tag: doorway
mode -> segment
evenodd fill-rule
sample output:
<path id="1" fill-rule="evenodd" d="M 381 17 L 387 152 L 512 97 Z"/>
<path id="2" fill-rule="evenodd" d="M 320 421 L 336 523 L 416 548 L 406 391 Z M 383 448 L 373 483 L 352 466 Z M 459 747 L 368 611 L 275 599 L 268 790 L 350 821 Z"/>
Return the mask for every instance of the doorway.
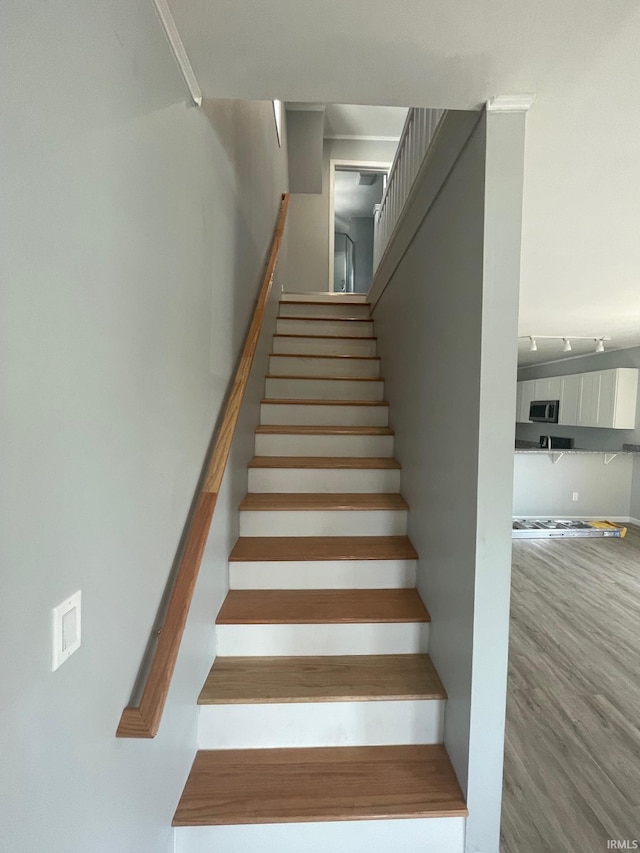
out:
<path id="1" fill-rule="evenodd" d="M 330 204 L 329 289 L 334 292 L 355 293 L 367 293 L 371 286 L 374 272 L 373 265 L 374 237 L 374 209 L 382 200 L 391 163 L 330 160 Z"/>

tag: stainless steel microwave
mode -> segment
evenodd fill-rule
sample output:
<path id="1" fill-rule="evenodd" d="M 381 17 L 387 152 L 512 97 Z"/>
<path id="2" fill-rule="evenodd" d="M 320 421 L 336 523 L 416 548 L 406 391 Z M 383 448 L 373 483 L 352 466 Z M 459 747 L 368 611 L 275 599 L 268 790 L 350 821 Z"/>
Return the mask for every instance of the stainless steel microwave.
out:
<path id="1" fill-rule="evenodd" d="M 559 407 L 559 400 L 551 401 L 533 401 L 530 403 L 529 416 L 529 420 L 533 422 L 552 423 L 558 423 Z"/>

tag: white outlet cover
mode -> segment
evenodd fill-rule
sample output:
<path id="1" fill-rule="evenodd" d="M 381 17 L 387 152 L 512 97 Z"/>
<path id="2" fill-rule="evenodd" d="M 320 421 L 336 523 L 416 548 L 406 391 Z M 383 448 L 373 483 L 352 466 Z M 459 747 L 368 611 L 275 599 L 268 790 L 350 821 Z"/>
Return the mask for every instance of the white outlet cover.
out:
<path id="1" fill-rule="evenodd" d="M 52 672 L 56 670 L 81 646 L 81 593 L 79 589 L 75 594 L 61 603 L 53 609 L 52 631 L 53 639 Z"/>

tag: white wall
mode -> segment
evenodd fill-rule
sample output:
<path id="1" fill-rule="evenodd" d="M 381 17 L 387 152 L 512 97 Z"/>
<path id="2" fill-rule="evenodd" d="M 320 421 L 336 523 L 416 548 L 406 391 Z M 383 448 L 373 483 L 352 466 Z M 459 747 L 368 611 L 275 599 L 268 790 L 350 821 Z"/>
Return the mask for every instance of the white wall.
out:
<path id="1" fill-rule="evenodd" d="M 236 533 L 238 496 L 242 494 L 253 412 L 247 408 L 220 499 L 193 610 L 159 736 L 153 741 L 116 740 L 114 731 L 132 689 L 249 316 L 286 179 L 286 149 L 277 149 L 271 103 L 210 102 L 203 111 L 187 107 L 184 85 L 154 11 L 147 1 L 27 4 L 10 0 L 3 4 L 0 82 L 3 108 L 0 346 L 1 556 L 3 591 L 0 601 L 1 684 L 0 723 L 0 821 L 3 849 L 24 853 L 163 853 L 172 849 L 171 817 L 195 750 L 196 695 L 213 656 L 213 619 L 227 584 L 227 555 Z M 55 674 L 50 671 L 50 609 L 79 588 L 83 591 L 83 645 Z"/>
<path id="2" fill-rule="evenodd" d="M 374 310 L 398 459 L 402 465 L 402 491 L 410 506 L 409 534 L 419 553 L 418 586 L 432 617 L 430 652 L 448 693 L 444 740 L 468 800 L 467 851 L 498 852 L 499 838 L 510 587 L 512 486 L 517 334 L 517 313 L 525 119 L 519 114 L 497 116 L 473 113 L 449 113 L 436 142 L 429 167 L 372 291 L 379 296 L 383 276 L 389 282 Z"/>
<path id="3" fill-rule="evenodd" d="M 282 275 L 286 291 L 327 291 L 329 287 L 329 234 L 335 225 L 329 219 L 329 171 L 331 158 L 367 162 L 392 162 L 397 146 L 396 142 L 356 140 L 335 140 L 325 139 L 323 151 L 323 185 L 321 194 L 292 194 L 289 213 L 289 247 L 282 271 Z"/>

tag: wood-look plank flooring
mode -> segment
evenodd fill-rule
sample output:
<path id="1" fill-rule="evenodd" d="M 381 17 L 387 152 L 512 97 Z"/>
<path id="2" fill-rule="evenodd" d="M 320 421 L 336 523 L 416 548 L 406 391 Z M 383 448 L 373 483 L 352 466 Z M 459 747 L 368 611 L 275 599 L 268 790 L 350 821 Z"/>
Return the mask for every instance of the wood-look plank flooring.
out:
<path id="1" fill-rule="evenodd" d="M 220 657 L 216 658 L 198 700 L 200 704 L 319 702 L 426 699 L 446 699 L 446 693 L 429 656 L 425 654 L 392 654 L 384 655 L 278 657 Z"/>
<path id="2" fill-rule="evenodd" d="M 229 561 L 259 562 L 266 561 L 310 561 L 353 560 L 416 560 L 418 555 L 407 536 L 356 536 L 354 537 L 242 537 L 238 539 L 229 557 Z"/>
<path id="3" fill-rule="evenodd" d="M 404 818 L 463 816 L 467 814 L 466 805 L 443 745 L 412 745 L 404 746 L 202 751 L 198 752 L 174 818 L 173 826 L 298 822 L 378 818 Z"/>
<path id="4" fill-rule="evenodd" d="M 248 468 L 291 468 L 314 469 L 400 469 L 400 462 L 390 457 L 312 457 L 294 456 L 290 457 L 280 456 L 256 456 L 248 464 Z"/>
<path id="5" fill-rule="evenodd" d="M 510 649 L 501 852 L 510 853 L 597 853 L 607 850 L 607 841 L 640 841 L 640 527 L 630 527 L 626 539 L 514 541 Z"/>
<path id="6" fill-rule="evenodd" d="M 409 508 L 405 500 L 400 494 L 388 493 L 248 493 L 239 505 L 240 511 L 335 511 L 346 510 L 360 511 L 405 510 Z"/>
<path id="7" fill-rule="evenodd" d="M 229 590 L 216 620 L 217 624 L 308 624 L 386 622 L 425 622 L 431 619 L 416 589 L 359 589 L 355 590 Z"/>
<path id="8" fill-rule="evenodd" d="M 290 425 L 261 425 L 256 428 L 256 433 L 261 434 L 329 435 L 359 435 L 388 436 L 394 434 L 392 429 L 388 427 L 364 426 L 324 426 Z"/>

